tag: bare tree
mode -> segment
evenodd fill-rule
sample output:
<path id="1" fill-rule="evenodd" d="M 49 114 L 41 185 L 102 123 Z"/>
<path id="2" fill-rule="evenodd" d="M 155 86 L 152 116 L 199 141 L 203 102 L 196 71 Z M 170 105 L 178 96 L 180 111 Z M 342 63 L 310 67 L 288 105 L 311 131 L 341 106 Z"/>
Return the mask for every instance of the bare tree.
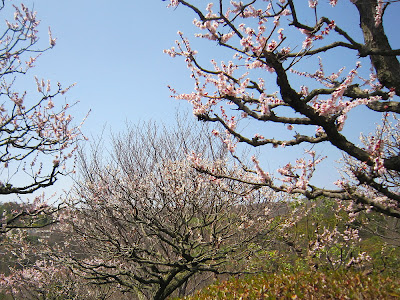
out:
<path id="1" fill-rule="evenodd" d="M 191 1 L 171 0 L 169 6 L 190 9 L 197 16 L 193 23 L 203 32 L 196 35 L 222 46 L 214 49 L 227 56 L 227 61 L 219 64 L 213 59 L 209 68 L 203 61 L 201 54 L 192 49 L 188 39 L 179 31 L 181 40 L 176 42 L 177 46 L 164 51 L 172 56 L 184 56 L 195 82 L 195 91 L 186 95 L 171 88 L 174 98 L 186 100 L 192 104 L 194 113 L 201 121 L 219 123 L 224 132 L 213 131 L 234 153 L 237 141 L 254 147 L 277 146 L 285 147 L 306 146 L 310 160 L 300 157 L 294 162 L 288 162 L 273 174 L 265 172 L 256 157 L 253 157 L 254 169 L 260 176 L 252 183 L 257 186 L 267 186 L 277 191 L 302 194 L 312 200 L 321 196 L 348 202 L 352 214 L 362 210 L 374 210 L 389 216 L 400 218 L 399 173 L 400 169 L 399 146 L 400 78 L 399 49 L 392 49 L 385 31 L 384 13 L 395 7 L 394 1 L 361 0 L 351 1 L 355 19 L 359 18 L 359 35 L 354 37 L 344 29 L 348 24 L 354 28 L 357 24 L 350 23 L 354 18 L 334 20 L 327 17 L 339 1 L 329 1 L 330 5 L 309 0 L 307 8 L 305 1 L 284 0 L 274 1 L 217 1 L 214 6 L 211 2 L 205 9 Z M 322 159 L 312 148 L 320 144 L 328 145 L 343 153 L 346 167 L 343 178 L 335 182 L 337 189 L 329 189 L 312 184 L 311 178 Z M 370 114 L 375 113 L 381 121 L 375 132 L 364 133 L 359 144 L 351 137 L 355 132 L 343 130 L 344 126 L 351 126 L 353 117 L 357 115 L 355 107 L 360 107 Z M 198 164 L 198 169 L 220 178 L 230 178 L 228 174 L 216 173 Z M 287 133 L 277 138 L 273 124 L 288 128 Z M 352 69 L 344 73 L 344 57 L 354 59 Z M 336 66 L 334 73 L 326 74 L 324 61 Z M 251 122 L 257 123 L 255 130 L 244 129 Z M 314 72 L 309 70 L 314 63 L 318 69 Z M 369 118 L 364 118 L 365 125 L 371 122 Z M 239 178 L 235 178 L 242 182 L 251 183 Z M 368 67 L 364 70 L 360 61 Z M 370 72 L 368 64 L 373 65 Z"/>
<path id="2" fill-rule="evenodd" d="M 204 160 L 209 159 L 209 166 L 218 169 L 225 168 L 226 163 L 224 150 L 206 142 L 206 134 L 191 129 L 186 123 L 180 130 L 171 130 L 149 123 L 140 127 L 131 127 L 126 134 L 115 137 L 113 144 L 114 148 L 110 159 L 104 158 L 99 147 L 95 147 L 89 160 L 82 155 L 81 165 L 83 177 L 77 187 L 77 194 L 74 198 L 64 231 L 70 233 L 71 245 L 75 245 L 75 251 L 66 259 L 76 274 L 99 285 L 106 284 L 118 286 L 124 291 L 151 299 L 164 299 L 199 273 L 229 274 L 259 271 L 259 266 L 246 265 L 246 261 L 268 244 L 274 235 L 279 234 L 278 224 L 269 213 L 270 205 L 279 201 L 269 190 L 258 189 L 233 181 L 217 178 L 198 172 L 192 168 L 186 156 L 201 150 Z"/>

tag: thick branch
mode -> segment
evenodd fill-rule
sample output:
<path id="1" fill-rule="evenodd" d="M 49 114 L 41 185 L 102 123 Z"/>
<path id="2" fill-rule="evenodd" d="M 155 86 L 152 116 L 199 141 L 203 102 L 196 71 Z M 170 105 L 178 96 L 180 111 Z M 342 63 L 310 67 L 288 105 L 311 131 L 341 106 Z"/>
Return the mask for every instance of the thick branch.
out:
<path id="1" fill-rule="evenodd" d="M 363 32 L 366 47 L 372 51 L 378 53 L 389 53 L 393 52 L 384 30 L 383 24 L 381 22 L 377 27 L 375 24 L 375 19 L 377 0 L 359 0 L 354 3 L 359 12 L 360 18 L 360 25 Z M 375 69 L 380 83 L 387 88 L 395 88 L 396 94 L 400 96 L 400 64 L 396 56 L 380 55 L 370 55 L 371 62 Z"/>

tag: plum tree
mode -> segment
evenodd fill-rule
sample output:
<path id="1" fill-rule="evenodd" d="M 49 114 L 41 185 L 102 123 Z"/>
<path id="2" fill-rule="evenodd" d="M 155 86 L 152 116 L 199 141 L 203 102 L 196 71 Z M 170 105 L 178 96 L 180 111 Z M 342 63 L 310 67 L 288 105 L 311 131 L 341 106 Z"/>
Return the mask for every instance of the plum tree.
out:
<path id="1" fill-rule="evenodd" d="M 295 162 L 286 162 L 274 173 L 266 172 L 256 156 L 252 157 L 253 167 L 250 171 L 258 174 L 258 178 L 251 180 L 240 178 L 235 180 L 294 194 L 301 194 L 312 200 L 321 196 L 337 199 L 352 215 L 364 210 L 374 210 L 392 217 L 400 218 L 399 172 L 400 168 L 399 146 L 400 78 L 399 49 L 392 49 L 385 28 L 384 14 L 391 10 L 397 1 L 356 0 L 340 10 L 351 10 L 352 18 L 329 18 L 335 11 L 335 6 L 347 1 L 329 1 L 330 5 L 309 0 L 306 8 L 304 1 L 287 0 L 271 1 L 227 1 L 221 0 L 208 4 L 204 9 L 191 1 L 171 0 L 169 6 L 174 7 L 179 5 L 193 11 L 196 16 L 194 24 L 201 32 L 196 36 L 221 46 L 214 49 L 227 57 L 227 61 L 219 63 L 212 58 L 210 66 L 203 62 L 203 56 L 211 53 L 195 51 L 182 32 L 178 32 L 180 39 L 173 48 L 164 51 L 170 55 L 184 57 L 195 84 L 195 90 L 191 93 L 181 93 L 170 87 L 173 98 L 186 100 L 192 104 L 194 114 L 201 121 L 218 123 L 223 129 L 213 131 L 233 154 L 238 142 L 257 147 L 303 147 L 309 159 L 299 155 Z M 328 183 L 320 185 L 313 184 L 312 178 L 319 163 L 325 158 L 317 154 L 319 144 L 339 150 L 343 156 L 342 163 L 336 167 L 343 170 L 341 177 L 334 182 L 333 188 L 324 188 Z M 348 128 L 355 122 L 370 125 L 370 114 L 375 116 L 376 124 L 374 132 L 355 132 Z M 229 174 L 217 173 L 199 164 L 198 170 L 222 178 L 232 178 Z M 272 123 L 288 129 L 278 138 Z M 352 59 L 350 70 L 346 72 L 344 66 Z M 325 62 L 335 71 L 326 73 Z M 361 142 L 354 141 L 354 134 L 361 136 Z M 317 71 L 309 71 L 314 63 Z M 362 66 L 368 64 L 372 67 L 365 70 Z M 359 114 L 368 114 L 364 118 Z"/>
<path id="2" fill-rule="evenodd" d="M 208 158 L 210 168 L 222 169 L 226 163 L 223 148 L 208 146 L 206 135 L 200 131 L 194 131 L 187 125 L 173 130 L 149 124 L 130 128 L 126 134 L 115 138 L 112 158 L 106 159 L 101 153 L 101 148 L 95 148 L 90 159 L 82 157 L 81 164 L 83 177 L 79 180 L 76 196 L 72 197 L 69 215 L 65 220 L 63 230 L 76 250 L 63 259 L 76 273 L 98 285 L 113 285 L 132 294 L 155 299 L 164 299 L 172 293 L 185 285 L 193 286 L 192 278 L 199 278 L 200 274 L 222 274 L 249 273 L 258 270 L 245 262 L 266 247 L 281 230 L 278 223 L 272 217 L 272 207 L 288 208 L 268 189 L 257 189 L 235 181 L 220 179 L 196 171 L 186 156 L 202 150 L 204 162 Z"/>
<path id="3" fill-rule="evenodd" d="M 1 99 L 0 112 L 0 195 L 18 195 L 29 194 L 54 184 L 58 177 L 67 174 L 72 170 L 66 166 L 66 162 L 72 157 L 79 140 L 83 138 L 80 127 L 72 124 L 72 117 L 68 112 L 70 105 L 66 103 L 59 106 L 55 101 L 55 97 L 66 93 L 70 87 L 63 88 L 59 82 L 52 88 L 50 81 L 35 77 L 37 89 L 37 94 L 27 92 L 23 90 L 15 90 L 20 83 L 19 78 L 27 75 L 29 70 L 34 67 L 40 55 L 55 46 L 56 40 L 48 28 L 49 46 L 40 46 L 38 26 L 40 22 L 37 18 L 36 13 L 23 4 L 19 6 L 14 5 L 14 15 L 3 24 L 0 45 L 0 95 Z M 0 222 L 1 226 L 0 232 L 5 233 L 12 229 L 36 227 L 36 218 L 44 214 L 51 215 L 55 209 L 48 206 L 44 197 L 38 196 L 28 204 L 22 205 L 12 213 L 3 214 Z M 2 0 L 0 4 L 0 12 L 6 12 L 6 1 Z"/>

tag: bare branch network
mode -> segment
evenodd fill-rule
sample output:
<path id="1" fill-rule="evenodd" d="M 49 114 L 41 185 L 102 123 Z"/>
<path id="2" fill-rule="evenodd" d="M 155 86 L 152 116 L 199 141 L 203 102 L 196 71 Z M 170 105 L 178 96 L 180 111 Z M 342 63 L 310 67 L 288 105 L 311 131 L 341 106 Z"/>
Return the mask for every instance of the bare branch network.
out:
<path id="1" fill-rule="evenodd" d="M 98 285 L 110 285 L 148 299 L 164 299 L 185 284 L 192 284 L 209 274 L 238 274 L 253 273 L 260 270 L 245 263 L 283 231 L 282 223 L 273 219 L 274 209 L 280 207 L 287 213 L 286 203 L 279 204 L 269 189 L 255 189 L 239 182 L 226 179 L 220 180 L 195 170 L 185 156 L 190 150 L 203 151 L 204 159 L 209 159 L 214 169 L 225 168 L 227 152 L 214 144 L 212 148 L 202 131 L 192 131 L 187 124 L 176 131 L 148 124 L 144 126 L 130 128 L 126 134 L 115 138 L 112 159 L 105 159 L 100 148 L 93 148 L 92 157 L 81 156 L 82 178 L 70 205 L 68 215 L 63 222 L 63 231 L 75 247 L 73 252 L 65 250 L 60 254 L 76 274 Z M 294 214 L 283 221 L 291 223 L 298 214 Z"/>

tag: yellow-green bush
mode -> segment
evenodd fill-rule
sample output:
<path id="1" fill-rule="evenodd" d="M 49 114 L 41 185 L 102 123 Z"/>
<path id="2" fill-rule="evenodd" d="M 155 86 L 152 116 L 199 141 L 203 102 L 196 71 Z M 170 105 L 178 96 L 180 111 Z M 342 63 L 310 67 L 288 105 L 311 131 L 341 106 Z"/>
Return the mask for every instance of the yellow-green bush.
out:
<path id="1" fill-rule="evenodd" d="M 195 295 L 183 298 L 189 300 L 224 299 L 400 299 L 400 279 L 391 278 L 377 274 L 364 274 L 360 272 L 328 271 L 326 272 L 314 271 L 303 272 L 272 274 L 266 274 L 255 276 L 249 276 L 242 278 L 233 278 L 227 281 L 222 282 L 218 282 L 196 293 Z"/>

